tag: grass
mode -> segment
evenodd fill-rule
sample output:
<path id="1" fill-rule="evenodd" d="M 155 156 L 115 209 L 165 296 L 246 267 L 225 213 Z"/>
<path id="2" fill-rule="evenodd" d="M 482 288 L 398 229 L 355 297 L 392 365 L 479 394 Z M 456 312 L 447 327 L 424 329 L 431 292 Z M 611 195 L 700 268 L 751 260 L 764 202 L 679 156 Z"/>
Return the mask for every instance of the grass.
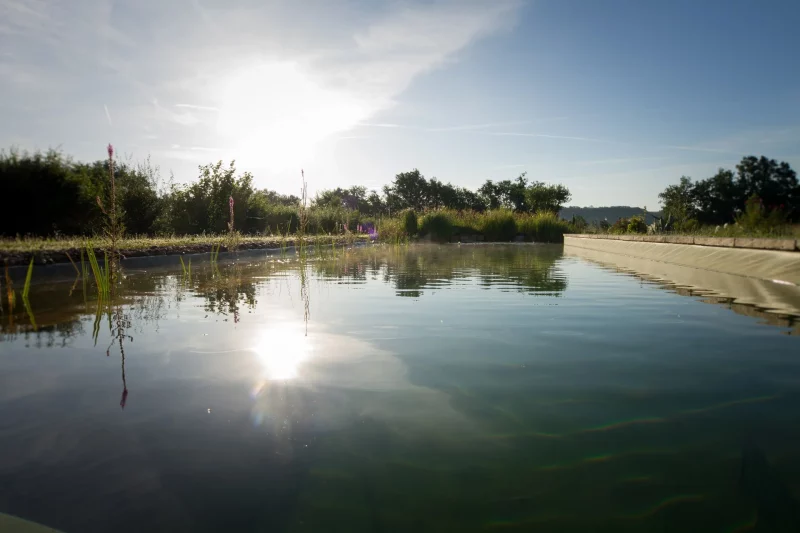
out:
<path id="1" fill-rule="evenodd" d="M 32 326 L 35 332 L 38 329 L 29 299 L 30 288 L 32 277 L 34 262 L 34 258 L 32 257 L 27 270 L 24 287 L 23 288 L 22 296 L 23 304 L 28 315 Z"/>
<path id="2" fill-rule="evenodd" d="M 99 300 L 107 299 L 110 295 L 110 287 L 111 283 L 108 259 L 108 254 L 104 254 L 105 264 L 105 268 L 99 266 L 96 256 L 91 244 L 86 244 L 86 253 L 94 278 Z"/>
<path id="3" fill-rule="evenodd" d="M 188 261 L 188 267 L 187 265 L 184 261 L 182 256 L 179 256 L 180 261 L 182 269 L 184 276 L 188 277 L 189 280 L 191 280 L 191 257 Z M 212 253 L 212 258 L 213 256 L 213 251 Z"/>
<path id="4" fill-rule="evenodd" d="M 429 236 L 431 240 L 448 242 L 454 235 L 482 235 L 487 242 L 505 242 L 513 240 L 519 236 L 528 241 L 557 243 L 563 241 L 563 234 L 571 232 L 569 224 L 552 213 L 518 213 L 508 210 L 494 210 L 481 213 L 472 211 L 458 211 L 443 209 L 426 213 L 421 218 L 419 225 L 419 235 L 423 237 Z M 404 220 L 396 223 L 397 231 L 401 231 Z"/>
<path id="5" fill-rule="evenodd" d="M 219 249 L 227 244 L 228 234 L 216 235 L 158 236 L 125 236 L 118 241 L 118 247 L 121 252 L 141 251 L 156 248 L 162 249 L 192 247 L 206 247 L 211 251 L 216 250 L 218 255 Z M 85 248 L 86 237 L 59 237 L 55 238 L 25 237 L 0 239 L 0 258 L 4 254 L 13 254 L 62 253 L 77 252 Z M 298 237 L 287 234 L 282 236 L 245 235 L 239 236 L 239 248 L 247 248 L 252 245 L 256 245 L 274 248 L 286 248 L 294 244 Z M 95 251 L 107 249 L 111 246 L 110 239 L 106 235 L 92 238 L 92 246 Z M 367 240 L 367 235 L 358 235 L 358 239 Z"/>

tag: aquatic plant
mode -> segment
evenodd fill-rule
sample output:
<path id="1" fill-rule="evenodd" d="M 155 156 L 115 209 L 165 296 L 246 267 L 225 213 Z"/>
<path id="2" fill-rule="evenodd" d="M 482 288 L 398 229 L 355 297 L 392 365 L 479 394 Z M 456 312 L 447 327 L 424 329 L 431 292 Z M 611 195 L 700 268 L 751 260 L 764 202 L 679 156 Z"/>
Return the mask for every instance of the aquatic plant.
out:
<path id="1" fill-rule="evenodd" d="M 111 285 L 109 258 L 109 254 L 105 252 L 104 256 L 105 268 L 100 267 L 90 241 L 86 246 L 86 255 L 94 278 L 98 299 L 108 299 L 110 295 Z"/>
<path id="2" fill-rule="evenodd" d="M 298 207 L 299 229 L 298 227 L 297 238 L 299 245 L 300 256 L 305 254 L 305 239 L 308 222 L 307 195 L 307 185 L 304 174 L 304 170 L 301 168 L 301 178 L 302 182 L 301 189 L 301 200 Z"/>
<path id="3" fill-rule="evenodd" d="M 22 293 L 23 304 L 29 317 L 34 330 L 38 329 L 36 323 L 33 311 L 29 299 L 30 288 L 32 277 L 34 263 L 34 259 L 32 256 L 26 275 L 25 282 Z"/>
<path id="4" fill-rule="evenodd" d="M 109 291 L 113 290 L 113 286 L 117 279 L 117 274 L 119 258 L 119 243 L 124 232 L 124 228 L 121 222 L 121 218 L 117 206 L 117 193 L 114 166 L 114 150 L 113 145 L 109 143 L 107 147 L 109 176 L 109 202 L 110 204 L 107 210 L 99 195 L 96 198 L 97 203 L 103 213 L 107 216 L 106 227 L 106 233 L 110 242 L 110 248 L 105 250 L 105 255 L 108 265 L 106 272 L 109 282 L 108 287 Z"/>
<path id="5" fill-rule="evenodd" d="M 183 275 L 188 278 L 189 281 L 191 281 L 191 258 L 188 259 L 188 265 L 184 261 L 182 256 L 179 256 L 179 258 L 183 272 Z"/>

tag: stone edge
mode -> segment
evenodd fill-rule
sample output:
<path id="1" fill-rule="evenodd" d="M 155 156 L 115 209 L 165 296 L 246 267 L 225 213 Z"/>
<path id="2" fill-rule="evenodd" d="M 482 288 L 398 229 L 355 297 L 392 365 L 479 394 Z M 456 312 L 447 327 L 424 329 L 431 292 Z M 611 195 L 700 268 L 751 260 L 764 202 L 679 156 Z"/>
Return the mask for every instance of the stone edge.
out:
<path id="1" fill-rule="evenodd" d="M 621 240 L 625 241 L 659 243 L 682 244 L 718 247 L 788 251 L 800 251 L 800 239 L 776 239 L 754 238 L 709 237 L 691 236 L 653 235 L 623 235 L 589 234 L 568 234 L 564 237 L 592 239 Z"/>

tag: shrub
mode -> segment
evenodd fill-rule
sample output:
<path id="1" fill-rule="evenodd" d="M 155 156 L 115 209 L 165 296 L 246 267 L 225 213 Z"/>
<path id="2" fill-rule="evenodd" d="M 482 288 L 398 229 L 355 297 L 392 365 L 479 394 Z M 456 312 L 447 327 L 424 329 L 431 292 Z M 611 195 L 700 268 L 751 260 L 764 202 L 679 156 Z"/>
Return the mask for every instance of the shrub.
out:
<path id="1" fill-rule="evenodd" d="M 629 219 L 624 217 L 617 220 L 609 229 L 609 233 L 616 234 L 622 234 L 626 233 L 629 223 Z"/>
<path id="2" fill-rule="evenodd" d="M 412 209 L 407 209 L 402 212 L 400 217 L 402 230 L 409 236 L 417 235 L 418 230 L 418 218 L 416 212 Z"/>
<path id="3" fill-rule="evenodd" d="M 511 210 L 493 210 L 483 214 L 478 220 L 478 230 L 483 233 L 487 241 L 511 241 L 518 232 L 517 223 Z"/>
<path id="4" fill-rule="evenodd" d="M 642 234 L 647 233 L 647 226 L 643 215 L 633 215 L 629 220 L 627 226 L 627 233 L 631 233 Z"/>
<path id="5" fill-rule="evenodd" d="M 448 212 L 444 211 L 434 211 L 423 216 L 419 229 L 420 235 L 429 235 L 432 240 L 448 242 L 453 233 L 453 225 Z"/>
<path id="6" fill-rule="evenodd" d="M 783 207 L 768 209 L 763 205 L 763 201 L 755 194 L 747 200 L 744 212 L 736 217 L 736 223 L 744 230 L 748 232 L 759 233 L 782 233 L 787 223 L 787 217 L 782 208 Z"/>

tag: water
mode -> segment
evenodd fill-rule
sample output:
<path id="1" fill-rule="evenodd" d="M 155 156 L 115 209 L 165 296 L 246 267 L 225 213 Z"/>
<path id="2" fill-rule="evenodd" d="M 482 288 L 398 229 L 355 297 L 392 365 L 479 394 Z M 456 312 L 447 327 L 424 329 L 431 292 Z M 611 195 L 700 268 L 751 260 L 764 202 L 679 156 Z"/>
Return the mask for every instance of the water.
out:
<path id="1" fill-rule="evenodd" d="M 0 351 L 0 511 L 68 532 L 221 531 L 423 532 L 512 530 L 546 532 L 745 532 L 756 524 L 765 531 L 797 531 L 800 488 L 800 343 L 796 321 L 752 308 L 752 313 L 735 312 L 729 300 L 714 304 L 564 252 L 561 246 L 475 246 L 367 248 L 312 257 L 305 263 L 259 252 L 222 260 L 217 269 L 195 256 L 191 281 L 182 275 L 177 258 L 129 261 L 117 306 L 99 309 L 69 266 L 36 270 L 29 304 L 39 331 L 33 331 L 27 310 L 19 304 L 11 315 L 5 300 Z"/>

